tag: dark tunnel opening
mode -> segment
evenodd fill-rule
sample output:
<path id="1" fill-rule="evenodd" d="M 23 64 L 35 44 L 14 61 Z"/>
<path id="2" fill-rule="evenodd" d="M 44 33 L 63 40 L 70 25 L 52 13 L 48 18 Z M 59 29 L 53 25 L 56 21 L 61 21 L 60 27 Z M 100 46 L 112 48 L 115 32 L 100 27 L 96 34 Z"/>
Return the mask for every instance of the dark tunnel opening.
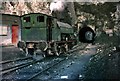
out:
<path id="1" fill-rule="evenodd" d="M 93 29 L 87 26 L 84 26 L 86 27 L 81 28 L 79 32 L 79 36 L 78 34 L 79 38 L 79 41 L 85 43 L 93 43 L 95 40 L 95 33 Z"/>

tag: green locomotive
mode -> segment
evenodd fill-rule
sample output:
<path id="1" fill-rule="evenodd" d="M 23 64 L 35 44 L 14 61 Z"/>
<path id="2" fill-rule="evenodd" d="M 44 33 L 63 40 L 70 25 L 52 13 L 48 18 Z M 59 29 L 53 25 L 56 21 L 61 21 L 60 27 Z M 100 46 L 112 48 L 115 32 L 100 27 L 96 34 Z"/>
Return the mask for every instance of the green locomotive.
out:
<path id="1" fill-rule="evenodd" d="M 18 42 L 18 47 L 23 49 L 26 54 L 32 54 L 32 55 L 38 50 L 40 50 L 45 53 L 44 56 L 49 55 L 55 55 L 59 56 L 61 53 L 65 53 L 66 52 L 70 49 L 75 45 L 77 44 L 79 38 L 79 41 L 84 42 L 90 43 L 94 41 L 95 34 L 93 30 L 89 27 L 86 24 L 85 27 L 81 28 L 77 34 L 74 33 L 76 33 L 76 29 L 70 25 L 69 24 L 58 21 L 54 17 L 46 15 L 47 14 L 37 13 L 29 13 L 31 14 L 26 14 L 22 16 L 21 17 L 21 21 L 22 25 L 21 30 L 21 41 Z M 78 32 L 78 29 L 77 30 Z"/>
<path id="2" fill-rule="evenodd" d="M 35 13 L 32 13 L 28 14 L 21 16 L 21 21 L 22 25 L 21 30 L 21 41 L 18 42 L 18 47 L 23 49 L 26 53 L 27 54 L 34 54 L 35 51 L 39 49 L 43 52 L 45 52 L 46 55 L 54 55 L 52 54 L 59 55 L 61 53 L 65 52 L 69 49 L 76 44 L 76 38 L 74 34 L 74 30 L 73 27 L 66 23 L 60 22 L 56 20 L 58 19 L 56 19 L 51 16 L 45 15 L 47 14 Z"/>

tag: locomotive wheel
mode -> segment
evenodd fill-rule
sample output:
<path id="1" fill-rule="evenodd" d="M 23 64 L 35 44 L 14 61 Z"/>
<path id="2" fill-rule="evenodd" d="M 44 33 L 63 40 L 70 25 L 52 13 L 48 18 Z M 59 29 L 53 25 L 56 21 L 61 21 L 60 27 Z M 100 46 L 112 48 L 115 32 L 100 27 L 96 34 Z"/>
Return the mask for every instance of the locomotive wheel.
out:
<path id="1" fill-rule="evenodd" d="M 60 56 L 60 54 L 62 54 L 66 53 L 66 50 L 65 45 L 58 46 L 58 44 L 55 49 L 55 55 Z"/>
<path id="2" fill-rule="evenodd" d="M 46 57 L 46 52 L 44 51 L 42 55 L 44 57 Z"/>
<path id="3" fill-rule="evenodd" d="M 47 49 L 45 52 L 44 50 L 42 56 L 45 57 L 49 56 L 47 54 Z"/>
<path id="4" fill-rule="evenodd" d="M 79 41 L 86 43 L 93 43 L 94 42 L 95 34 L 93 30 L 89 27 L 83 27 L 79 32 Z"/>
<path id="5" fill-rule="evenodd" d="M 65 47 L 65 51 L 66 53 L 69 49 L 69 46 L 66 42 Z"/>
<path id="6" fill-rule="evenodd" d="M 25 49 L 25 43 L 20 41 L 17 43 L 17 47 L 20 48 Z"/>
<path id="7" fill-rule="evenodd" d="M 23 49 L 27 57 L 28 55 L 28 48 L 24 48 L 26 49 Z"/>
<path id="8" fill-rule="evenodd" d="M 45 50 L 45 57 L 53 55 L 52 50 L 50 48 L 47 48 L 46 52 Z"/>
<path id="9" fill-rule="evenodd" d="M 61 47 L 59 46 L 57 46 L 56 54 L 58 57 L 61 53 Z"/>
<path id="10" fill-rule="evenodd" d="M 72 47 L 76 44 L 70 43 L 69 42 L 68 47 L 69 50 L 73 48 Z"/>
<path id="11" fill-rule="evenodd" d="M 54 49 L 55 53 L 54 51 L 55 55 L 59 56 L 60 55 L 61 47 L 57 44 L 55 42 L 54 47 Z"/>
<path id="12" fill-rule="evenodd" d="M 68 50 L 66 45 L 62 45 L 60 49 L 61 51 L 61 53 L 65 54 L 67 51 Z"/>

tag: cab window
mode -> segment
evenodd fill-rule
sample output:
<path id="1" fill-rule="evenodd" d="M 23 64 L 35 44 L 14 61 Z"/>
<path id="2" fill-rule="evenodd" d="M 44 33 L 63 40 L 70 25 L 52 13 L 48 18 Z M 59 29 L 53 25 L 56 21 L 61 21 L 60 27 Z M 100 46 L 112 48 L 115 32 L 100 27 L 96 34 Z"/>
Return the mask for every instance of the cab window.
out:
<path id="1" fill-rule="evenodd" d="M 40 22 L 44 22 L 44 16 L 37 16 L 37 21 Z"/>

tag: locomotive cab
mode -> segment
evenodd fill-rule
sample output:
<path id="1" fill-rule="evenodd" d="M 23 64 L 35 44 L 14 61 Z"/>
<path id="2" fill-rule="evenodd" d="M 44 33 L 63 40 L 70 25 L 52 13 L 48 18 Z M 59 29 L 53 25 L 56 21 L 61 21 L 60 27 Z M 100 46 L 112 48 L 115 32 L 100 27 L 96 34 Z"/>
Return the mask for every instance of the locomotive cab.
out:
<path id="1" fill-rule="evenodd" d="M 38 13 L 29 13 L 31 14 L 26 14 L 22 16 L 21 17 L 21 25 L 22 23 L 21 32 L 21 41 L 18 42 L 18 47 L 23 49 L 24 50 L 26 54 L 34 54 L 35 51 L 39 49 L 42 50 L 44 50 L 48 47 L 47 40 L 50 39 L 50 35 L 48 38 L 49 32 L 47 31 L 51 29 L 47 29 L 51 27 L 48 27 L 47 18 L 50 17 L 44 14 Z"/>

